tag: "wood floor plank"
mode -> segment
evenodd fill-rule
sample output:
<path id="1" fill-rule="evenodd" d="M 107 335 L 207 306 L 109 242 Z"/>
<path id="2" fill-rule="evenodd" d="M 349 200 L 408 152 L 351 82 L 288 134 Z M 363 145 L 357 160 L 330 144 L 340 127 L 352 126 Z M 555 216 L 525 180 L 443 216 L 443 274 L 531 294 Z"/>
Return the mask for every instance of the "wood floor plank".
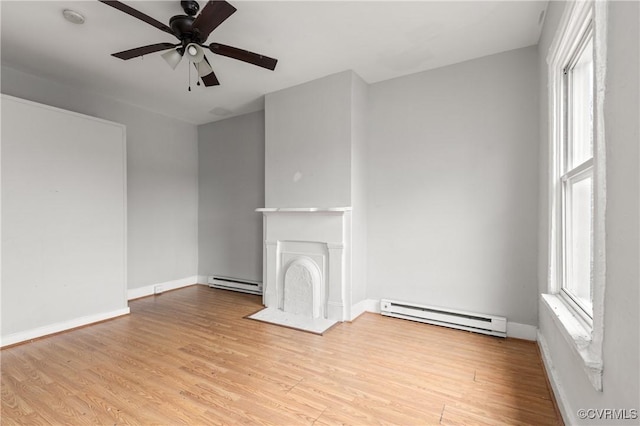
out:
<path id="1" fill-rule="evenodd" d="M 436 424 L 501 424 L 550 425 L 561 424 L 544 373 L 537 347 L 533 342 L 497 338 L 366 313 L 353 322 L 339 324 L 321 336 L 250 320 L 244 317 L 260 309 L 261 297 L 198 286 L 194 286 L 130 302 L 131 315 L 1 350 L 1 424 L 6 425 L 70 424 L 302 425 L 369 424 L 423 425 Z"/>

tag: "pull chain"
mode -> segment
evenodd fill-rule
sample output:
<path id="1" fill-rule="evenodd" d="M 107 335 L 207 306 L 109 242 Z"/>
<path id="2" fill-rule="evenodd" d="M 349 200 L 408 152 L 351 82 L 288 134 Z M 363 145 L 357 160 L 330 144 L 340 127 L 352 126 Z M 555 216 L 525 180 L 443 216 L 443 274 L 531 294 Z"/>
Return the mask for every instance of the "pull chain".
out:
<path id="1" fill-rule="evenodd" d="M 191 69 L 189 65 L 191 64 L 187 64 L 188 66 L 188 91 L 191 91 L 191 87 L 190 74 Z"/>

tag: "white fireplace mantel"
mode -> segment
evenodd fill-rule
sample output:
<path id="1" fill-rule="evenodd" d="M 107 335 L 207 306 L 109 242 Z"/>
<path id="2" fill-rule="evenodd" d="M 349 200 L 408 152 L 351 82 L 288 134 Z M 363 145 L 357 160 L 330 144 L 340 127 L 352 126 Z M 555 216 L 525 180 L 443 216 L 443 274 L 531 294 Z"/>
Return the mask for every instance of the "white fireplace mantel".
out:
<path id="1" fill-rule="evenodd" d="M 322 312 L 324 318 L 337 321 L 349 320 L 351 308 L 350 270 L 351 218 L 351 207 L 305 207 L 301 208 L 284 207 L 280 208 L 260 208 L 255 210 L 263 214 L 264 251 L 263 256 L 263 302 L 265 306 L 284 310 L 284 288 L 287 269 L 296 262 L 303 259 L 316 264 L 320 275 L 318 281 L 321 288 L 317 291 L 320 305 L 316 311 Z"/>
<path id="2" fill-rule="evenodd" d="M 268 207 L 255 209 L 258 212 L 266 213 L 281 212 L 311 212 L 309 213 L 317 212 L 321 213 L 326 212 L 344 212 L 351 211 L 353 207 L 302 207 L 298 208 L 286 207 L 276 208 Z"/>

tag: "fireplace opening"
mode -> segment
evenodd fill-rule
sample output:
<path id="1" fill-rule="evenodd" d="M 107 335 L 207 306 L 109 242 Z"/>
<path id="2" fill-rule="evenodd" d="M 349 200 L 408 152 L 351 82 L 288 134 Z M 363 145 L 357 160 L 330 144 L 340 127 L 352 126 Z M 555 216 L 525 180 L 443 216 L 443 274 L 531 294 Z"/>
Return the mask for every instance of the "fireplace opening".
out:
<path id="1" fill-rule="evenodd" d="M 314 261 L 308 257 L 299 257 L 290 261 L 284 272 L 283 287 L 283 299 L 281 309 L 285 312 L 312 318 L 319 318 L 323 317 L 322 300 L 322 279 L 320 270 Z"/>

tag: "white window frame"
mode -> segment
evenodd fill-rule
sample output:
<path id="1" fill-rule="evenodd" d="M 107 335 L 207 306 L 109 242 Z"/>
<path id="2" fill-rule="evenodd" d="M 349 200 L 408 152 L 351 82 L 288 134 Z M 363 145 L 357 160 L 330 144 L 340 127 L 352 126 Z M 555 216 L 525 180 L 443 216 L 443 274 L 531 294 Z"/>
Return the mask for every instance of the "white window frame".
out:
<path id="1" fill-rule="evenodd" d="M 589 39 L 593 40 L 594 33 L 593 28 L 593 16 L 590 14 L 585 17 L 586 22 L 581 23 L 580 28 L 581 34 L 576 44 L 572 46 L 570 57 L 565 58 L 566 62 L 563 68 L 562 92 L 563 96 L 561 125 L 562 129 L 562 137 L 555 149 L 559 151 L 559 183 L 556 189 L 560 192 L 559 223 L 561 237 L 558 243 L 559 256 L 558 267 L 561 272 L 558 276 L 560 280 L 558 284 L 558 293 L 571 308 L 588 326 L 592 328 L 593 310 L 582 303 L 566 289 L 569 279 L 568 261 L 567 257 L 571 236 L 571 227 L 568 223 L 567 216 L 571 211 L 570 185 L 591 176 L 593 182 L 594 154 L 587 160 L 578 165 L 574 164 L 571 149 L 573 142 L 573 135 L 571 134 L 572 116 L 569 106 L 571 99 L 571 90 L 574 84 L 571 80 L 573 68 L 580 54 L 588 44 Z M 590 279 L 589 286 L 593 284 Z"/>
<path id="2" fill-rule="evenodd" d="M 543 302 L 576 356 L 581 362 L 588 377 L 595 389 L 602 391 L 602 356 L 605 280 L 605 211 L 606 205 L 604 109 L 604 86 L 606 74 L 606 46 L 607 2 L 590 0 L 567 3 L 547 58 L 549 83 L 549 265 L 548 294 L 541 295 Z M 575 177 L 585 173 L 593 175 L 593 268 L 592 273 L 593 287 L 591 315 L 562 289 L 564 280 L 563 237 L 564 228 L 562 210 L 563 161 L 566 157 L 564 135 L 567 118 L 565 108 L 565 69 L 575 55 L 576 50 L 584 41 L 584 36 L 590 27 L 593 35 L 594 61 L 594 117 L 593 158 L 575 168 L 571 174 Z"/>

